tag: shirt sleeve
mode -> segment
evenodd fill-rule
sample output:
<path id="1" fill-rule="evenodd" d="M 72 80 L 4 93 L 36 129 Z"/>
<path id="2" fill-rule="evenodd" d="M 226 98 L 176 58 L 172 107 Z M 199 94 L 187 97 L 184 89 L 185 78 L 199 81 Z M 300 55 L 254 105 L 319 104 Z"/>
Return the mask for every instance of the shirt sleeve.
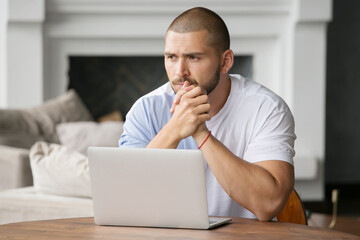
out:
<path id="1" fill-rule="evenodd" d="M 134 104 L 134 105 L 130 110 L 126 117 L 126 120 L 124 124 L 124 130 L 119 141 L 119 147 L 143 148 L 145 148 L 152 139 L 151 134 L 149 130 L 149 120 L 146 109 L 144 107 L 143 102 L 139 101 Z"/>
<path id="2" fill-rule="evenodd" d="M 247 146 L 244 155 L 244 159 L 250 162 L 257 162 L 269 160 L 279 160 L 288 162 L 293 165 L 293 158 L 295 154 L 294 147 L 294 142 L 296 138 L 294 131 L 294 127 L 295 125 L 293 116 L 287 106 L 280 108 L 269 103 L 263 105 L 259 112 L 261 121 L 257 123 L 257 127 L 251 140 Z"/>
<path id="3" fill-rule="evenodd" d="M 173 95 L 167 94 L 155 94 L 151 95 L 148 95 L 139 99 L 135 103 L 126 116 L 126 120 L 124 124 L 124 130 L 122 135 L 119 141 L 119 147 L 145 148 L 149 143 L 158 133 L 165 125 L 171 117 L 170 108 L 172 103 Z"/>

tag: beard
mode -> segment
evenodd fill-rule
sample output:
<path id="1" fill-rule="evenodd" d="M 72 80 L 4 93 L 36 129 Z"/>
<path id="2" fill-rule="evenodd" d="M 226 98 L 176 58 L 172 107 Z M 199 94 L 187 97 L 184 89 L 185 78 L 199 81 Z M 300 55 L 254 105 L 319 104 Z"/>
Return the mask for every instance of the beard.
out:
<path id="1" fill-rule="evenodd" d="M 215 72 L 210 79 L 210 80 L 201 85 L 200 86 L 197 80 L 186 77 L 178 77 L 174 78 L 171 82 L 171 86 L 175 93 L 179 92 L 175 90 L 174 87 L 176 85 L 180 83 L 185 83 L 183 82 L 187 81 L 191 84 L 189 85 L 199 86 L 204 89 L 206 90 L 207 94 L 210 94 L 217 86 L 220 80 L 220 67 L 219 65 Z"/>

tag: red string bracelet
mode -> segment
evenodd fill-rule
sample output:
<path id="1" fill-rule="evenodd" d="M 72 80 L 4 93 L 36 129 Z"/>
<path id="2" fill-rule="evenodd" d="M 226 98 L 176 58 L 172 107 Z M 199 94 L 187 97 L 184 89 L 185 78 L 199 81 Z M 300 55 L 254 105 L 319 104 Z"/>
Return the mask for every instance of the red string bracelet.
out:
<path id="1" fill-rule="evenodd" d="M 205 139 L 199 147 L 198 145 L 198 149 L 200 149 L 207 140 L 211 134 L 211 131 L 209 131 L 209 133 Z"/>

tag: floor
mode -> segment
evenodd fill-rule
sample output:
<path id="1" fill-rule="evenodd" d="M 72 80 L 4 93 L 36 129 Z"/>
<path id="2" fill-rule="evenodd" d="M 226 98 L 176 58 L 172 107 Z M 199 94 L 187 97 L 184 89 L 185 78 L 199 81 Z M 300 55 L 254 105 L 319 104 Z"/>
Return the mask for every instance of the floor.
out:
<path id="1" fill-rule="evenodd" d="M 335 224 L 332 229 L 338 231 L 344 232 L 360 236 L 360 217 L 338 216 L 337 217 L 335 223 Z M 308 225 L 311 226 L 316 227 L 329 228 L 329 226 L 332 220 L 332 216 L 327 214 L 317 213 L 312 213 L 312 214 L 308 220 Z"/>

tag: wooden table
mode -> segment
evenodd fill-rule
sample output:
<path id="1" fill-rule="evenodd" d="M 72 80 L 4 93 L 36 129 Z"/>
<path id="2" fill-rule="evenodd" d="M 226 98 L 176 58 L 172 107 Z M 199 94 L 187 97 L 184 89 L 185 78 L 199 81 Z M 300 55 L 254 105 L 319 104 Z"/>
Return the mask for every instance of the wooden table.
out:
<path id="1" fill-rule="evenodd" d="M 294 239 L 360 239 L 360 237 L 345 233 L 326 229 L 294 224 L 271 222 L 260 222 L 256 220 L 233 218 L 233 222 L 211 230 L 168 229 L 160 228 L 124 227 L 104 226 L 99 226 L 94 224 L 93 218 L 74 218 L 72 219 L 67 219 L 25 222 L 0 225 L 0 239 L 26 239 L 30 240 L 34 239 L 38 240 L 47 239 L 106 239 L 110 240 L 115 239 L 218 239 Z"/>

